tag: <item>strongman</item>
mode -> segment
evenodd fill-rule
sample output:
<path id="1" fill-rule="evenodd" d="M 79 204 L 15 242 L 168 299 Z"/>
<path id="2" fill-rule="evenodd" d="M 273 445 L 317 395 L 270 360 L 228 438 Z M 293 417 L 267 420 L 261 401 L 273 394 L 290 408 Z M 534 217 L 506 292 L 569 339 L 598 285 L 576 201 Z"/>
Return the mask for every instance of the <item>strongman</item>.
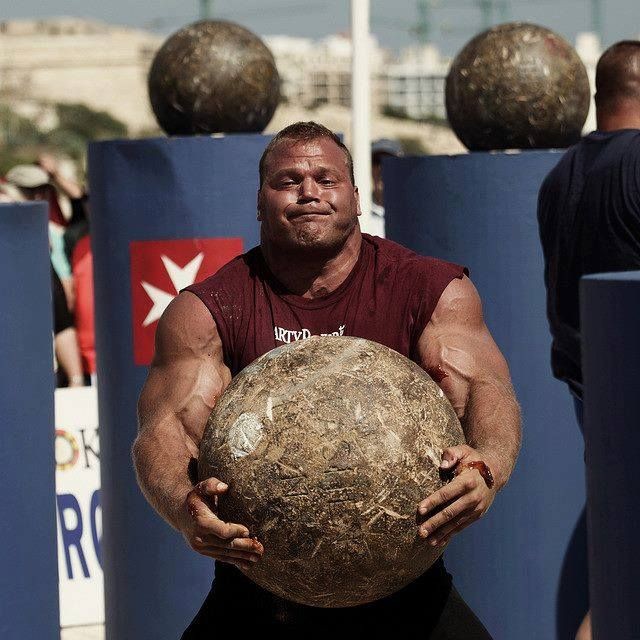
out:
<path id="1" fill-rule="evenodd" d="M 418 503 L 416 532 L 428 545 L 441 546 L 483 515 L 511 474 L 520 445 L 520 417 L 507 365 L 484 323 L 479 295 L 462 267 L 416 254 L 388 241 L 361 233 L 358 222 L 359 202 L 350 152 L 333 132 L 313 122 L 290 125 L 273 138 L 261 158 L 257 206 L 261 232 L 261 245 L 232 261 L 213 276 L 181 293 L 168 307 L 158 326 L 155 357 L 139 402 L 140 431 L 132 451 L 141 489 L 160 515 L 181 532 L 193 550 L 216 560 L 216 577 L 204 605 L 183 636 L 187 640 L 211 638 L 225 620 L 240 632 L 274 626 L 282 636 L 290 629 L 309 634 L 349 632 L 350 638 L 374 634 L 385 627 L 416 628 L 420 637 L 436 639 L 488 639 L 489 634 L 454 589 L 441 559 L 411 585 L 389 597 L 366 605 L 342 609 L 320 609 L 285 601 L 257 587 L 237 567 L 250 574 L 253 562 L 259 562 L 264 549 L 240 523 L 224 522 L 216 516 L 216 498 L 228 489 L 214 477 L 193 486 L 190 472 L 211 409 L 234 375 L 270 349 L 313 335 L 332 334 L 360 337 L 379 342 L 412 359 L 432 375 L 448 397 L 462 422 L 468 444 L 444 450 L 441 467 L 446 471 L 472 461 L 484 461 L 495 479 L 491 487 L 474 468 L 466 468 L 443 488 Z"/>

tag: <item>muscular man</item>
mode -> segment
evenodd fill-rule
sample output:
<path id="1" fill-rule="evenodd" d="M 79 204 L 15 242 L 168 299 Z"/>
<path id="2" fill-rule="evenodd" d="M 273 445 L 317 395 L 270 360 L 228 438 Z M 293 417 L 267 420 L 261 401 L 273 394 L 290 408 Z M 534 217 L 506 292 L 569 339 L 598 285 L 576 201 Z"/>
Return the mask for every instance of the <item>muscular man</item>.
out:
<path id="1" fill-rule="evenodd" d="M 579 424 L 582 429 L 582 383 L 579 305 L 579 280 L 585 274 L 640 269 L 640 41 L 624 41 L 611 46 L 600 58 L 596 71 L 596 107 L 597 129 L 568 151 L 546 178 L 540 190 L 538 206 L 540 233 L 545 259 L 545 279 L 548 291 L 547 308 L 553 341 L 551 358 L 554 375 L 567 383 L 574 397 Z M 587 615 L 576 638 L 586 640 L 591 637 L 589 617 Z"/>
<path id="2" fill-rule="evenodd" d="M 441 560 L 411 585 L 389 597 L 367 605 L 342 609 L 320 609 L 287 602 L 255 586 L 239 569 L 249 574 L 265 550 L 242 524 L 221 521 L 216 514 L 216 498 L 228 489 L 214 477 L 193 486 L 188 473 L 213 405 L 236 373 L 262 354 L 297 337 L 333 332 L 375 340 L 402 353 L 433 373 L 463 422 L 468 445 L 449 448 L 443 453 L 442 469 L 460 468 L 462 472 L 446 486 L 416 505 L 419 525 L 415 528 L 426 544 L 441 545 L 484 514 L 512 472 L 520 442 L 520 419 L 506 364 L 483 321 L 479 296 L 462 267 L 417 255 L 389 241 L 361 234 L 358 222 L 359 206 L 349 151 L 331 131 L 315 123 L 299 123 L 282 130 L 267 147 L 260 162 L 258 219 L 261 223 L 261 245 L 231 262 L 215 275 L 180 294 L 167 309 L 157 330 L 156 355 L 139 402 L 140 432 L 132 451 L 140 485 L 148 500 L 167 521 L 182 532 L 193 550 L 217 560 L 215 583 L 207 599 L 183 639 L 209 638 L 221 615 L 244 626 L 277 625 L 281 632 L 295 628 L 311 634 L 315 629 L 373 633 L 390 625 L 413 625 L 425 638 L 489 639 L 488 633 L 456 592 Z M 478 471 L 464 464 L 484 460 L 496 481 L 490 488 Z"/>

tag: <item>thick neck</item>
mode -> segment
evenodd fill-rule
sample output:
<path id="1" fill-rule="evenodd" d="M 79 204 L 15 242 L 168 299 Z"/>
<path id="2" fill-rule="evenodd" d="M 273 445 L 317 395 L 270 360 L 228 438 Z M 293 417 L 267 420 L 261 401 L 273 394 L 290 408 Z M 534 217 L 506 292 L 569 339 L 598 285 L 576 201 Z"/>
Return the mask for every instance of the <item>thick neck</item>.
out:
<path id="1" fill-rule="evenodd" d="M 598 130 L 607 132 L 625 129 L 640 129 L 640 106 L 635 101 L 632 103 L 622 103 L 617 108 L 612 110 L 601 108 L 596 111 L 597 126 Z"/>
<path id="2" fill-rule="evenodd" d="M 360 254 L 362 239 L 359 225 L 356 225 L 343 246 L 333 255 L 314 254 L 308 250 L 295 253 L 285 253 L 278 247 L 274 247 L 263 241 L 261 247 L 264 258 L 269 268 L 276 278 L 290 292 L 308 299 L 313 299 L 327 295 L 336 290 L 347 278 L 356 264 Z"/>

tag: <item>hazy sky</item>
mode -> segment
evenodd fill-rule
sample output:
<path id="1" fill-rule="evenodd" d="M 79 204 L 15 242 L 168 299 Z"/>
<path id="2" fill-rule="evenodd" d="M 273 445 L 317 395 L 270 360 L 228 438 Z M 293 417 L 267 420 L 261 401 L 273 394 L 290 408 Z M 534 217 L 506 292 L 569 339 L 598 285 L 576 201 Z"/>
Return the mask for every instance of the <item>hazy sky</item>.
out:
<path id="1" fill-rule="evenodd" d="M 200 0 L 22 0 L 18 1 L 0 0 L 0 19 L 35 18 L 64 15 L 94 18 L 109 22 L 152 29 L 161 33 L 169 33 L 199 17 Z M 640 32 L 640 0 L 531 0 L 493 0 L 496 6 L 491 24 L 496 24 L 506 19 L 530 21 L 552 28 L 573 42 L 578 32 L 592 29 L 593 7 L 599 4 L 604 44 L 608 45 L 623 38 L 636 38 Z M 214 16 L 238 22 L 261 35 L 282 34 L 317 38 L 349 29 L 349 0 L 210 0 Z M 446 54 L 455 54 L 464 43 L 482 28 L 483 24 L 478 0 L 429 0 L 432 38 Z M 371 0 L 372 30 L 384 46 L 398 48 L 409 45 L 414 40 L 411 31 L 417 23 L 417 0 Z M 505 13 L 501 13 L 500 5 L 506 5 Z"/>

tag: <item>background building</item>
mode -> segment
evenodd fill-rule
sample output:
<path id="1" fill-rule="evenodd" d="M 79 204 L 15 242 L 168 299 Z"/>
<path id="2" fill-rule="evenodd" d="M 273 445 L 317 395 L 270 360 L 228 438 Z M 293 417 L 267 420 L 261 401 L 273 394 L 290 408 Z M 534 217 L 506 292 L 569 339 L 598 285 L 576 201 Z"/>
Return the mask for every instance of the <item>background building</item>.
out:
<path id="1" fill-rule="evenodd" d="M 153 56 L 166 38 L 147 31 L 76 18 L 54 18 L 39 20 L 20 20 L 0 22 L 0 103 L 7 105 L 15 112 L 29 118 L 45 131 L 56 126 L 55 103 L 84 104 L 96 110 L 105 111 L 125 124 L 133 136 L 158 130 L 148 102 L 146 78 Z M 444 86 L 451 59 L 442 55 L 434 45 L 423 42 L 396 53 L 381 47 L 373 35 L 369 44 L 372 79 L 373 137 L 384 136 L 418 140 L 417 152 L 453 153 L 463 150 L 448 133 L 417 127 L 417 121 L 445 122 Z M 346 124 L 343 130 L 348 137 L 351 96 L 351 41 L 347 34 L 337 34 L 318 40 L 278 35 L 263 38 L 273 53 L 281 76 L 283 101 L 270 127 L 298 119 L 318 118 L 318 108 L 328 120 Z M 592 83 L 601 48 L 599 38 L 593 33 L 578 34 L 576 47 L 586 65 Z M 593 110 L 584 129 L 591 131 L 595 126 Z"/>
<path id="2" fill-rule="evenodd" d="M 286 36 L 267 36 L 263 39 L 273 53 L 282 81 L 282 95 L 288 103 L 308 108 L 314 108 L 324 104 L 330 104 L 347 107 L 351 105 L 351 69 L 352 47 L 350 38 L 346 35 L 339 34 L 329 36 L 318 41 L 304 38 L 293 38 Z M 370 42 L 370 66 L 372 77 L 372 104 L 377 112 L 386 99 L 381 81 L 390 53 L 379 47 L 377 40 L 372 36 Z"/>
<path id="3" fill-rule="evenodd" d="M 164 38 L 145 31 L 108 25 L 95 21 L 73 18 L 55 18 L 43 20 L 25 20 L 0 22 L 0 99 L 22 110 L 35 109 L 33 103 L 81 103 L 98 110 L 106 111 L 126 124 L 133 133 L 156 125 L 148 103 L 146 77 L 152 58 Z"/>
<path id="4" fill-rule="evenodd" d="M 445 100 L 444 96 L 445 81 L 452 59 L 442 57 L 438 49 L 434 45 L 427 44 L 404 49 L 397 58 L 386 67 L 383 76 L 386 88 L 386 106 L 391 111 L 414 119 L 435 118 L 446 119 Z"/>

